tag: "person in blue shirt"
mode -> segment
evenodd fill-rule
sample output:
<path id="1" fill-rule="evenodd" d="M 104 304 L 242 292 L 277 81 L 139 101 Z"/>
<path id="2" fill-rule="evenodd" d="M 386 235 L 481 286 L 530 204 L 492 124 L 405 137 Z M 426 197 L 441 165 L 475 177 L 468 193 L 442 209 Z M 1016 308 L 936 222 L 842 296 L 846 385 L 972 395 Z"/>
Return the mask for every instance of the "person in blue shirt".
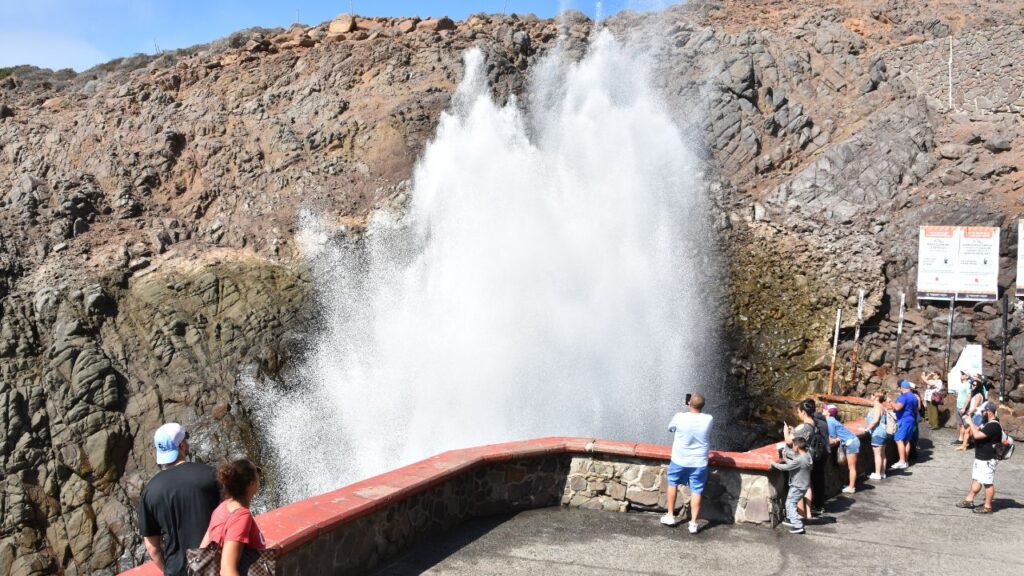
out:
<path id="1" fill-rule="evenodd" d="M 846 459 L 849 472 L 849 483 L 841 492 L 849 494 L 856 492 L 857 466 L 858 457 L 861 447 L 859 438 L 849 430 L 837 419 L 839 409 L 833 405 L 827 405 L 825 411 L 827 420 L 830 446 L 846 451 Z"/>
<path id="2" fill-rule="evenodd" d="M 897 420 L 897 430 L 893 437 L 899 454 L 899 461 L 891 466 L 892 470 L 906 469 L 909 465 L 908 456 L 917 426 L 917 415 L 919 408 L 918 398 L 911 390 L 911 384 L 908 380 L 904 379 L 899 382 L 900 395 L 890 406 L 895 412 Z"/>

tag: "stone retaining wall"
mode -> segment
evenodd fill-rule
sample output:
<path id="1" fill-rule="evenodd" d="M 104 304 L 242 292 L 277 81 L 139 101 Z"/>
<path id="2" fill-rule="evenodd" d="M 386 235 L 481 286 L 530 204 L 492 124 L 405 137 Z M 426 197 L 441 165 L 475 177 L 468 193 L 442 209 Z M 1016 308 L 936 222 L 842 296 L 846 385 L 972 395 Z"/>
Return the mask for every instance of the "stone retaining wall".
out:
<path id="1" fill-rule="evenodd" d="M 665 511 L 665 469 L 670 456 L 670 447 L 579 438 L 554 437 L 450 451 L 358 483 L 259 515 L 256 520 L 271 546 L 281 550 L 280 575 L 287 576 L 306 574 L 360 574 L 369 572 L 416 543 L 445 532 L 470 518 L 559 505 L 623 512 L 633 509 Z M 784 474 L 770 468 L 777 449 L 772 445 L 744 453 L 711 452 L 710 470 L 700 517 L 718 522 L 743 522 L 774 525 L 782 518 L 781 496 L 786 483 Z M 829 494 L 837 493 L 842 485 L 843 471 L 837 467 L 829 467 Z M 152 563 L 124 572 L 122 576 L 160 576 Z M 688 514 L 689 492 L 681 489 L 678 508 Z"/>

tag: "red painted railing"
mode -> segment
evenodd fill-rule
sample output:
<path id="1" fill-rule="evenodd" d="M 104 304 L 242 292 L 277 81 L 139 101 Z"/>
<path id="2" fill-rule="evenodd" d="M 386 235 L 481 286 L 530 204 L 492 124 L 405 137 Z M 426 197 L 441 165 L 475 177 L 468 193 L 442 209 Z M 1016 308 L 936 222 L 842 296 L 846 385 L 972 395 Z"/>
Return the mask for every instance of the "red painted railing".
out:
<path id="1" fill-rule="evenodd" d="M 413 496 L 485 464 L 562 453 L 597 453 L 669 461 L 671 446 L 572 437 L 546 437 L 536 439 L 452 450 L 371 478 L 261 514 L 256 519 L 270 546 L 279 548 L 284 554 L 292 551 L 322 534 L 385 508 L 394 502 Z M 712 466 L 751 470 L 766 471 L 777 457 L 776 445 L 771 444 L 746 452 L 711 451 L 709 460 Z M 142 566 L 123 572 L 121 576 L 160 576 L 160 572 L 150 562 Z M 860 398 L 821 395 L 821 400 L 860 405 L 871 402 Z M 845 424 L 854 434 L 863 434 L 865 421 L 859 420 Z"/>

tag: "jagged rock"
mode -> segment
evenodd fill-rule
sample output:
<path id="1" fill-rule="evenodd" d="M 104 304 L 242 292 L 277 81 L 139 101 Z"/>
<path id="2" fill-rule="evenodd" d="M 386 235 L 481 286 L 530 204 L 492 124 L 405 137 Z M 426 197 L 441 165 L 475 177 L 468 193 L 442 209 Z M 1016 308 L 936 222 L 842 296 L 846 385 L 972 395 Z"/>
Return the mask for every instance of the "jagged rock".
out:
<path id="1" fill-rule="evenodd" d="M 1012 146 L 1009 139 L 1001 137 L 996 137 L 985 141 L 983 145 L 988 151 L 995 153 L 1005 152 L 1011 150 Z"/>
<path id="2" fill-rule="evenodd" d="M 14 117 L 14 110 L 6 104 L 0 104 L 0 120 L 7 118 Z"/>
<path id="3" fill-rule="evenodd" d="M 454 21 L 447 17 L 441 17 L 436 19 L 429 19 L 421 21 L 418 25 L 419 30 L 432 31 L 436 31 L 455 30 L 456 28 Z"/>
<path id="4" fill-rule="evenodd" d="M 958 159 L 967 155 L 970 151 L 970 147 L 962 144 L 943 144 L 937 150 L 940 157 L 948 159 Z"/>
<path id="5" fill-rule="evenodd" d="M 331 21 L 328 27 L 329 33 L 340 34 L 344 34 L 352 32 L 356 30 L 355 20 L 350 14 L 341 14 Z"/>

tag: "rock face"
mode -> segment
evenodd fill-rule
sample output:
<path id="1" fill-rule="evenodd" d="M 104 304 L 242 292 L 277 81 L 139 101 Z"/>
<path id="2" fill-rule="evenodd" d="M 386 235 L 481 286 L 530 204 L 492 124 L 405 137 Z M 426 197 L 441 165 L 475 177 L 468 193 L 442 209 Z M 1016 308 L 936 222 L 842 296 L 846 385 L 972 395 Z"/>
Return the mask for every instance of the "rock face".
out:
<path id="1" fill-rule="evenodd" d="M 302 337 L 314 323 L 310 283 L 302 263 L 300 211 L 309 206 L 339 230 L 357 231 L 374 207 L 403 205 L 413 165 L 462 74 L 461 53 L 480 45 L 488 58 L 488 77 L 500 101 L 523 91 L 529 68 L 564 36 L 567 54 L 582 55 L 593 24 L 580 13 L 568 13 L 556 20 L 476 14 L 465 21 L 341 17 L 317 26 L 247 30 L 205 46 L 114 61 L 79 74 L 20 67 L 0 71 L 0 478 L 0 575 L 109 573 L 143 558 L 131 513 L 142 485 L 154 472 L 149 438 L 161 420 L 178 420 L 192 429 L 198 458 L 211 461 L 260 450 L 237 381 L 249 371 L 279 372 L 302 347 Z M 603 22 L 616 35 L 632 38 L 658 55 L 652 77 L 666 92 L 683 128 L 703 141 L 728 291 L 723 306 L 731 378 L 750 392 L 753 419 L 774 419 L 783 399 L 824 387 L 835 309 L 845 310 L 837 392 L 868 393 L 895 376 L 942 365 L 947 309 L 914 301 L 917 226 L 924 224 L 1003 225 L 1005 231 L 1020 214 L 1022 149 L 1019 143 L 1024 63 L 1019 57 L 1021 1 L 929 2 L 873 0 L 836 6 L 819 0 L 777 1 L 725 0 L 672 8 L 658 15 L 625 13 Z M 1011 376 L 1024 364 L 1021 311 L 1016 308 L 1004 335 L 994 305 L 960 306 L 954 319 L 954 351 L 969 343 L 984 343 L 990 374 L 996 374 L 997 346 L 1007 341 Z M 863 343 L 855 368 L 849 343 L 858 290 L 867 290 Z M 1013 290 L 1017 238 L 1009 230 L 1003 235 L 1001 289 Z M 900 366 L 895 366 L 895 308 L 902 290 L 910 296 Z M 1010 405 L 1001 412 L 1013 433 L 1024 433 L 1021 410 Z"/>

